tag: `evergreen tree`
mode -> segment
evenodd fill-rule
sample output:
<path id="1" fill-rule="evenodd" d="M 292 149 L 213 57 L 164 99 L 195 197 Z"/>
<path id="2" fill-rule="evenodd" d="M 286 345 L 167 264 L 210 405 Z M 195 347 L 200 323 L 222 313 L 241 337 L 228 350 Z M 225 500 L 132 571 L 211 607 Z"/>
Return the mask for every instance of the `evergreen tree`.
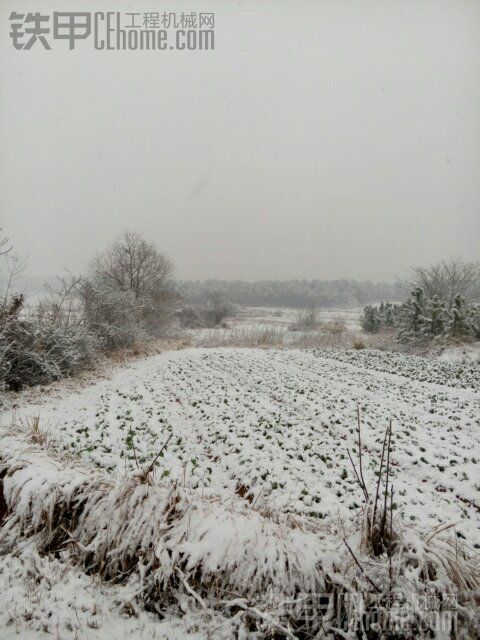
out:
<path id="1" fill-rule="evenodd" d="M 436 296 L 435 296 L 430 306 L 429 321 L 429 328 L 431 336 L 436 336 L 445 334 L 448 315 L 444 303 Z"/>
<path id="2" fill-rule="evenodd" d="M 385 306 L 385 309 L 384 326 L 389 328 L 394 327 L 396 323 L 395 318 L 395 314 L 393 305 L 389 302 L 387 302 Z"/>
<path id="3" fill-rule="evenodd" d="M 418 287 L 413 291 L 412 298 L 412 306 L 411 327 L 414 334 L 421 335 L 428 332 L 428 320 L 426 312 L 427 310 L 427 300 L 422 289 Z"/>
<path id="4" fill-rule="evenodd" d="M 476 305 L 471 307 L 471 322 L 473 330 L 473 333 L 476 339 L 480 339 L 480 305 Z"/>
<path id="5" fill-rule="evenodd" d="M 410 298 L 405 305 L 404 311 L 402 315 L 401 328 L 399 335 L 400 339 L 424 338 L 429 336 L 429 323 L 427 313 L 427 301 L 421 288 L 417 287 L 411 294 Z"/>
<path id="6" fill-rule="evenodd" d="M 376 333 L 379 331 L 381 323 L 380 322 L 380 318 L 378 310 L 374 307 L 368 306 L 364 308 L 363 314 L 360 321 L 363 330 L 367 333 Z"/>
<path id="7" fill-rule="evenodd" d="M 480 305 L 466 303 L 462 295 L 456 295 L 452 309 L 448 311 L 443 301 L 436 295 L 431 299 L 426 296 L 421 288 L 417 287 L 411 294 L 407 302 L 399 305 L 393 305 L 388 302 L 382 303 L 377 307 L 369 306 L 365 307 L 361 320 L 362 327 L 366 333 L 376 333 L 384 328 L 399 327 L 398 339 L 403 340 L 419 339 L 428 340 L 440 336 L 450 336 L 454 337 L 471 336 L 480 339 Z"/>
<path id="8" fill-rule="evenodd" d="M 457 295 L 454 300 L 454 303 L 451 314 L 450 333 L 453 337 L 475 335 L 475 329 L 472 320 L 472 309 L 467 306 L 464 299 L 461 295 Z"/>

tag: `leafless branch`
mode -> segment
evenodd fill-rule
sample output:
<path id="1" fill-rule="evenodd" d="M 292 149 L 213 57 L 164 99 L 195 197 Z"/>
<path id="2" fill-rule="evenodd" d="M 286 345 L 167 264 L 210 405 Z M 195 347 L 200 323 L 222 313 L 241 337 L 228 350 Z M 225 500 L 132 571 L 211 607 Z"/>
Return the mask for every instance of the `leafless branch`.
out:
<path id="1" fill-rule="evenodd" d="M 7 237 L 3 235 L 3 230 L 0 226 L 0 256 L 8 254 L 11 250 L 12 248 Z"/>
<path id="2" fill-rule="evenodd" d="M 344 537 L 343 541 L 355 562 L 361 572 L 367 580 L 379 594 L 380 592 L 381 594 L 381 590 L 375 583 L 366 573 L 362 566 L 355 555 L 345 538 Z"/>

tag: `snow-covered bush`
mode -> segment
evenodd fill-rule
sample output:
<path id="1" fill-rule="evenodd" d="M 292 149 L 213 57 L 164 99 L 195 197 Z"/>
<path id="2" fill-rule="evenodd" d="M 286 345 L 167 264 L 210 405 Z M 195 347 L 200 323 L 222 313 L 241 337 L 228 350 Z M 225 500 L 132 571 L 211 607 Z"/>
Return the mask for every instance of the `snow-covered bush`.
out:
<path id="1" fill-rule="evenodd" d="M 181 327 L 187 329 L 193 329 L 200 328 L 204 327 L 204 320 L 202 316 L 201 310 L 191 306 L 182 307 L 176 314 L 176 317 Z"/>
<path id="2" fill-rule="evenodd" d="M 307 309 L 299 311 L 295 320 L 290 326 L 290 330 L 295 331 L 307 331 L 314 330 L 318 328 L 320 324 L 318 317 L 318 309 L 313 306 Z"/>
<path id="3" fill-rule="evenodd" d="M 84 317 L 86 326 L 90 332 L 98 337 L 104 350 L 109 350 L 121 347 L 127 347 L 147 339 L 147 330 L 143 316 L 143 303 L 137 299 L 132 291 L 124 291 L 110 287 L 104 283 L 90 280 L 84 280 L 80 292 Z"/>
<path id="4" fill-rule="evenodd" d="M 16 317 L 3 324 L 0 334 L 0 383 L 5 389 L 18 390 L 26 386 L 47 383 L 72 374 L 90 364 L 95 359 L 97 339 L 86 331 L 78 331 L 66 326 L 35 322 L 30 319 L 21 319 Z"/>
<path id="5" fill-rule="evenodd" d="M 62 551 L 63 557 L 113 582 L 129 583 L 133 610 L 141 603 L 159 614 L 167 602 L 185 607 L 187 599 L 205 612 L 220 611 L 247 622 L 255 637 L 319 637 L 353 640 L 360 637 L 380 637 L 385 640 L 444 639 L 447 621 L 449 639 L 473 640 L 480 621 L 478 614 L 480 575 L 471 553 L 459 543 L 450 543 L 439 528 L 424 534 L 388 518 L 388 551 L 372 549 L 364 528 L 372 522 L 368 508 L 361 523 L 342 523 L 339 531 L 333 522 L 323 528 L 307 519 L 252 508 L 250 503 L 228 505 L 175 483 L 155 481 L 146 471 L 139 471 L 126 480 L 115 482 L 109 477 L 79 465 L 74 460 L 57 457 L 54 443 L 48 440 L 39 445 L 38 434 L 18 433 L 3 437 L 0 450 L 0 474 L 7 512 L 0 539 L 7 550 L 28 537 L 42 553 Z M 374 623 L 382 635 L 373 635 Z"/>
<path id="6" fill-rule="evenodd" d="M 367 333 L 377 333 L 382 330 L 395 328 L 399 326 L 400 320 L 405 307 L 399 304 L 393 304 L 387 301 L 386 303 L 382 302 L 378 307 L 369 305 L 364 308 L 360 321 L 362 329 Z"/>
<path id="7" fill-rule="evenodd" d="M 72 315 L 66 314 L 62 308 L 58 306 L 53 312 L 51 307 L 45 303 L 29 315 L 22 316 L 23 296 L 13 298 L 0 312 L 0 389 L 18 390 L 25 386 L 47 383 L 72 374 L 89 365 L 95 360 L 99 344 L 97 338 L 86 329 L 83 323 L 73 319 Z"/>
<path id="8" fill-rule="evenodd" d="M 105 252 L 94 257 L 89 278 L 70 276 L 59 278 L 56 286 L 47 286 L 44 297 L 35 308 L 24 308 L 22 295 L 16 295 L 13 286 L 22 267 L 22 262 L 14 256 L 7 255 L 7 279 L 0 297 L 0 389 L 19 389 L 25 386 L 50 382 L 73 373 L 93 362 L 100 350 L 107 351 L 136 344 L 165 334 L 170 325 L 177 297 L 170 284 L 171 264 L 153 244 L 134 232 L 126 232 Z M 0 238 L 0 257 L 2 243 Z"/>
<path id="9" fill-rule="evenodd" d="M 208 299 L 206 304 L 193 306 L 184 306 L 176 313 L 176 317 L 181 327 L 190 329 L 203 328 L 227 327 L 226 320 L 236 315 L 237 311 L 234 305 L 225 302 L 221 296 L 213 293 Z"/>
<path id="10" fill-rule="evenodd" d="M 212 292 L 207 298 L 206 304 L 200 312 L 206 327 L 212 327 L 225 326 L 227 318 L 234 316 L 236 314 L 236 310 L 234 306 L 226 301 L 220 292 Z"/>
<path id="11" fill-rule="evenodd" d="M 480 306 L 472 303 L 467 303 L 461 295 L 455 295 L 452 307 L 448 309 L 442 300 L 436 295 L 431 299 L 425 294 L 422 288 L 416 287 L 412 292 L 409 298 L 405 303 L 398 305 L 382 302 L 379 307 L 371 306 L 365 307 L 360 320 L 362 328 L 366 333 L 376 333 L 393 328 L 398 329 L 398 337 L 401 341 L 418 340 L 430 340 L 436 337 L 467 337 L 480 338 Z"/>
<path id="12" fill-rule="evenodd" d="M 449 332 L 453 337 L 460 336 L 473 336 L 480 339 L 480 307 L 467 304 L 462 296 L 457 295 L 454 300 L 454 304 L 450 315 L 448 327 Z"/>
<path id="13" fill-rule="evenodd" d="M 172 264 L 157 248 L 155 244 L 145 239 L 138 233 L 126 231 L 105 251 L 97 255 L 92 262 L 89 276 L 83 282 L 80 292 L 87 327 L 102 339 L 105 349 L 129 346 L 148 337 L 159 337 L 170 324 L 173 317 L 177 298 L 171 283 Z"/>
<path id="14" fill-rule="evenodd" d="M 421 288 L 427 297 L 432 300 L 437 297 L 449 311 L 453 308 L 456 296 L 460 295 L 469 304 L 480 303 L 480 261 L 474 262 L 466 262 L 459 258 L 451 258 L 426 267 L 414 267 L 408 280 L 408 286 L 414 289 Z"/>
<path id="15" fill-rule="evenodd" d="M 476 304 L 466 303 L 461 295 L 456 295 L 451 309 L 447 309 L 445 305 L 437 295 L 432 300 L 426 296 L 421 288 L 417 287 L 412 293 L 409 299 L 404 306 L 404 310 L 401 316 L 399 338 L 403 340 L 413 339 L 428 340 L 438 336 L 453 337 L 467 337 L 480 338 L 479 308 Z"/>

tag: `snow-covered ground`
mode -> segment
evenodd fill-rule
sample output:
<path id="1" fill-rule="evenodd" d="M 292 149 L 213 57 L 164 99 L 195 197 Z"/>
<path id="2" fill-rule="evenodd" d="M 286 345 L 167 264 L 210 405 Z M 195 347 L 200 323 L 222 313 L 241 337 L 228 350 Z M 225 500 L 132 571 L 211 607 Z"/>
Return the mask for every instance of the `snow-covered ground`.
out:
<path id="1" fill-rule="evenodd" d="M 222 337 L 221 343 L 227 341 L 230 335 L 234 344 L 242 345 L 242 338 L 254 337 L 270 331 L 272 339 L 276 337 L 278 343 L 290 344 L 299 338 L 298 332 L 292 332 L 291 329 L 305 310 L 288 308 L 248 307 L 238 307 L 235 316 L 227 319 L 225 328 L 221 327 L 207 328 L 189 330 L 194 344 L 198 346 L 217 346 L 215 339 Z M 347 331 L 356 332 L 360 331 L 360 323 L 361 309 L 357 308 L 350 309 L 318 309 L 316 313 L 316 319 L 318 323 L 316 330 L 319 334 L 331 331 L 333 324 L 341 331 Z M 304 333 L 311 333 L 311 329 L 301 332 Z"/>
<path id="2" fill-rule="evenodd" d="M 232 328 L 238 327 L 269 326 L 288 329 L 290 325 L 296 321 L 299 315 L 304 310 L 289 308 L 249 307 L 240 307 L 237 316 L 228 321 Z M 342 322 L 348 329 L 355 330 L 360 330 L 359 320 L 362 312 L 362 308 L 352 308 L 348 309 L 340 308 L 321 308 L 316 311 L 316 316 L 319 323 L 323 323 Z"/>
<path id="3" fill-rule="evenodd" d="M 64 396 L 60 391 L 16 410 L 15 421 L 39 415 L 42 427 L 61 440 L 65 449 L 78 453 L 84 461 L 118 475 L 150 463 L 169 436 L 173 434 L 166 450 L 156 462 L 157 474 L 183 482 L 207 495 L 219 495 L 225 500 L 252 500 L 321 520 L 333 517 L 351 518 L 363 500 L 348 459 L 347 448 L 356 451 L 356 404 L 361 406 L 364 457 L 368 478 L 373 484 L 386 425 L 393 420 L 393 479 L 397 512 L 416 525 L 428 527 L 456 519 L 458 536 L 480 549 L 480 484 L 478 471 L 480 456 L 480 371 L 477 364 L 455 364 L 378 351 L 320 350 L 191 349 L 140 360 L 114 373 L 112 377 Z M 10 422 L 10 415 L 4 414 L 3 423 Z"/>
<path id="4" fill-rule="evenodd" d="M 302 515 L 337 531 L 358 518 L 362 497 L 347 456 L 347 449 L 357 456 L 357 405 L 361 409 L 364 469 L 368 485 L 373 486 L 387 422 L 393 420 L 393 478 L 395 511 L 407 523 L 424 530 L 445 522 L 456 522 L 453 536 L 480 550 L 480 369 L 476 361 L 457 363 L 375 350 L 224 349 L 190 349 L 153 356 L 115 369 L 104 379 L 87 378 L 82 385 L 62 382 L 43 389 L 23 392 L 14 408 L 2 411 L 1 423 L 4 427 L 40 416 L 40 426 L 66 449 L 79 455 L 83 462 L 118 477 L 150 464 L 170 436 L 165 452 L 154 462 L 157 478 L 177 481 L 206 498 L 220 497 L 221 503 L 248 512 L 254 505 Z M 131 601 L 130 586 L 104 584 L 61 558 L 39 557 L 32 542 L 25 542 L 16 553 L 0 556 L 0 588 L 3 606 L 0 615 L 0 638 L 102 640 L 107 637 L 153 639 L 241 637 L 230 621 L 217 613 L 202 614 L 197 610 L 165 612 L 164 620 L 142 610 L 126 612 L 125 603 Z"/>
<path id="5" fill-rule="evenodd" d="M 127 585 L 110 585 L 95 577 L 86 575 L 82 570 L 71 566 L 69 562 L 49 556 L 40 557 L 31 544 L 18 553 L 0 556 L 0 590 L 2 602 L 0 613 L 0 636 L 1 640 L 101 640 L 124 640 L 128 638 L 138 640 L 204 640 L 207 636 L 213 640 L 223 640 L 226 636 L 232 623 L 221 616 L 210 612 L 208 620 L 197 612 L 186 610 L 183 616 L 166 612 L 164 619 L 139 607 L 135 611 L 131 610 L 131 588 Z"/>

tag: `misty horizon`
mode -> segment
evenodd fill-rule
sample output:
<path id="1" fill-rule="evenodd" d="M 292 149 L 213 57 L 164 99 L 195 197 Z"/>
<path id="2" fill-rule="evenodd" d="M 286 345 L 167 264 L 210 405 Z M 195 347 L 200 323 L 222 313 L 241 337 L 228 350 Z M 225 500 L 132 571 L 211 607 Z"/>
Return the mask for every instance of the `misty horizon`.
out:
<path id="1" fill-rule="evenodd" d="M 1 0 L 0 5 L 0 577 L 0 639 L 53 637 L 65 640 L 240 640 L 322 638 L 479 640 L 480 289 L 480 0 L 179 0 L 160 4 L 127 0 Z"/>
<path id="2" fill-rule="evenodd" d="M 48 52 L 37 46 L 26 52 L 13 49 L 7 28 L 0 35 L 2 87 L 0 130 L 3 142 L 0 157 L 1 225 L 19 256 L 28 256 L 27 276 L 51 277 L 65 269 L 84 274 L 91 256 L 105 249 L 126 227 L 142 233 L 172 260 L 179 280 L 347 279 L 391 281 L 406 274 L 411 266 L 459 256 L 468 261 L 477 260 L 480 231 L 480 92 L 478 81 L 480 66 L 480 5 L 475 2 L 428 2 L 395 3 L 304 3 L 295 11 L 285 2 L 229 5 L 213 2 L 207 7 L 216 13 L 214 51 L 96 51 L 80 41 L 73 52 L 62 41 Z M 130 11 L 127 0 L 107 0 L 101 10 Z M 6 25 L 17 4 L 7 0 L 0 10 L 0 19 Z M 76 10 L 93 10 L 84 0 L 77 1 Z M 206 5 L 197 0 L 187 8 L 202 11 Z M 43 11 L 55 9 L 53 2 L 44 2 Z M 188 6 L 179 1 L 177 11 Z"/>

